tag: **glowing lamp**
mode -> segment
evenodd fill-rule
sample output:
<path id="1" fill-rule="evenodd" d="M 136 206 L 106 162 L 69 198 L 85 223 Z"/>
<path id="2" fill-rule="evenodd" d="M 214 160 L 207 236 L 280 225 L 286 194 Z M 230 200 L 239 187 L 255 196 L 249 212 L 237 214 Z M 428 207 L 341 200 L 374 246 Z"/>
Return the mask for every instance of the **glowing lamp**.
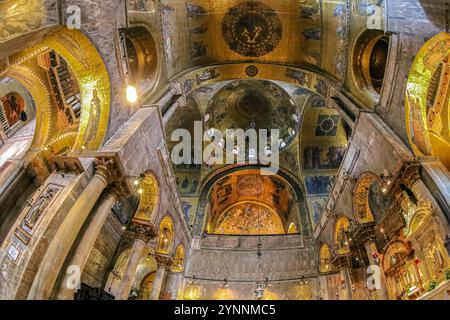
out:
<path id="1" fill-rule="evenodd" d="M 126 97 L 128 102 L 132 104 L 136 103 L 138 99 L 138 96 L 136 88 L 134 86 L 128 85 L 126 89 Z"/>

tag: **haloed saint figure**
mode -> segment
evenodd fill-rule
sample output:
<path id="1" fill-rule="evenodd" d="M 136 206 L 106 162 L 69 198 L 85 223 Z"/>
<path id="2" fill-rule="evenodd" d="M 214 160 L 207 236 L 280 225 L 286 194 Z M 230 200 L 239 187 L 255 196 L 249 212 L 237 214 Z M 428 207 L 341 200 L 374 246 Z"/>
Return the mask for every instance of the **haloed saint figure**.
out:
<path id="1" fill-rule="evenodd" d="M 92 98 L 90 102 L 89 114 L 89 118 L 85 133 L 85 144 L 88 146 L 95 138 L 97 132 L 98 126 L 99 120 L 100 122 L 101 101 L 97 89 L 93 89 L 92 95 L 93 94 Z"/>

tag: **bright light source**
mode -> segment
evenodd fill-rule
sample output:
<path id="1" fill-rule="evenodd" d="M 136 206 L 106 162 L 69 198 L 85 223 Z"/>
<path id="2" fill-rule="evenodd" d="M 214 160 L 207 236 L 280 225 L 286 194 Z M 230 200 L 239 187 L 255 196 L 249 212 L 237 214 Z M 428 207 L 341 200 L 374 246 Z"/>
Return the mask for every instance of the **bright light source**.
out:
<path id="1" fill-rule="evenodd" d="M 135 180 L 134 183 L 135 186 L 138 186 L 139 184 L 139 180 Z"/>
<path id="2" fill-rule="evenodd" d="M 139 194 L 143 194 L 144 190 L 143 189 L 139 189 L 138 192 Z"/>
<path id="3" fill-rule="evenodd" d="M 133 86 L 129 85 L 126 89 L 126 97 L 128 102 L 132 104 L 136 103 L 138 99 L 138 96 L 136 88 Z"/>

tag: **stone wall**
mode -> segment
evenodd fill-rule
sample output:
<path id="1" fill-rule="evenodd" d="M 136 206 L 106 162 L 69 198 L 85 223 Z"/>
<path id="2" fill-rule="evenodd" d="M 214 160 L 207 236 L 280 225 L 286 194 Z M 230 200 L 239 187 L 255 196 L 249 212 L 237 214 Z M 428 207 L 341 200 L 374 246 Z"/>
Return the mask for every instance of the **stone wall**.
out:
<path id="1" fill-rule="evenodd" d="M 217 290 L 226 278 L 238 299 L 251 298 L 254 282 L 260 278 L 259 267 L 257 256 L 257 246 L 260 238 L 256 236 L 220 236 L 208 235 L 205 239 L 194 238 L 185 273 L 185 283 L 195 276 L 206 287 L 202 298 L 212 299 Z M 261 236 L 262 247 L 261 252 L 262 271 L 263 275 L 273 281 L 273 289 L 276 294 L 287 298 L 296 299 L 292 292 L 286 289 L 290 286 L 295 288 L 301 278 L 315 279 L 318 259 L 317 251 L 311 240 L 304 238 L 300 235 L 285 235 L 281 236 Z M 298 288 L 292 290 L 299 292 Z"/>

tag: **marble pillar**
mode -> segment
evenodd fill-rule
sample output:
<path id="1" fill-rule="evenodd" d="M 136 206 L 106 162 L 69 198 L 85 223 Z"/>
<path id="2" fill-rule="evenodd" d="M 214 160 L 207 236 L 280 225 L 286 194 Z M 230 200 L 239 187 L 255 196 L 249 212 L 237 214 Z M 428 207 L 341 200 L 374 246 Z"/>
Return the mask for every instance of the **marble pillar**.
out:
<path id="1" fill-rule="evenodd" d="M 168 271 L 166 277 L 165 285 L 164 286 L 162 290 L 163 294 L 164 292 L 164 297 L 169 300 L 177 300 L 180 290 L 182 282 L 182 274 L 177 272 Z"/>
<path id="2" fill-rule="evenodd" d="M 345 288 L 340 291 L 344 293 L 344 296 L 339 299 L 341 300 L 351 300 L 352 298 L 352 284 L 350 274 L 349 267 L 345 265 L 341 265 L 340 270 L 340 279 L 345 281 Z"/>
<path id="3" fill-rule="evenodd" d="M 97 160 L 95 163 L 96 167 L 94 175 L 84 190 L 78 198 L 68 213 L 51 242 L 42 260 L 42 262 L 36 274 L 27 299 L 34 300 L 45 300 L 50 299 L 57 280 L 66 258 L 82 227 L 94 206 L 96 202 L 111 180 L 112 164 L 112 160 Z"/>
<path id="4" fill-rule="evenodd" d="M 379 267 L 380 275 L 379 283 L 381 287 L 376 289 L 376 296 L 377 300 L 386 300 L 388 299 L 386 286 L 386 281 L 383 269 L 380 265 L 380 261 L 374 261 L 376 260 L 375 255 L 378 255 L 378 251 L 376 245 L 373 241 L 368 241 L 364 243 L 364 246 L 368 257 L 370 265 Z M 372 274 L 373 277 L 376 274 Z M 371 271 L 374 272 L 374 270 Z"/>
<path id="5" fill-rule="evenodd" d="M 122 276 L 121 281 L 115 295 L 116 300 L 127 300 L 129 296 L 137 270 L 140 260 L 144 257 L 146 250 L 148 247 L 147 243 L 148 243 L 150 239 L 154 239 L 157 233 L 155 227 L 151 224 L 146 225 L 134 222 L 130 227 L 130 230 L 125 233 L 128 238 L 134 239 L 134 243 L 123 275 Z"/>
<path id="6" fill-rule="evenodd" d="M 163 286 L 165 285 L 167 273 L 171 266 L 173 262 L 173 260 L 170 256 L 164 255 L 157 253 L 155 257 L 157 262 L 158 267 L 157 270 L 150 299 L 151 300 L 159 300 Z"/>
<path id="7" fill-rule="evenodd" d="M 136 239 L 133 245 L 127 264 L 126 268 L 122 277 L 121 282 L 117 291 L 115 295 L 116 300 L 127 300 L 129 296 L 139 263 L 141 259 L 144 255 L 146 247 L 146 243 L 141 239 Z"/>
<path id="8" fill-rule="evenodd" d="M 125 188 L 120 184 L 116 184 L 104 194 L 98 207 L 88 225 L 72 257 L 68 266 L 75 266 L 79 267 L 81 273 L 82 273 L 88 260 L 89 256 L 102 229 L 115 203 L 121 199 L 126 192 Z M 68 271 L 60 285 L 60 289 L 57 296 L 57 299 L 62 300 L 66 300 L 73 299 L 75 293 L 77 289 L 73 288 L 73 285 L 66 285 L 70 283 L 70 274 Z"/>

